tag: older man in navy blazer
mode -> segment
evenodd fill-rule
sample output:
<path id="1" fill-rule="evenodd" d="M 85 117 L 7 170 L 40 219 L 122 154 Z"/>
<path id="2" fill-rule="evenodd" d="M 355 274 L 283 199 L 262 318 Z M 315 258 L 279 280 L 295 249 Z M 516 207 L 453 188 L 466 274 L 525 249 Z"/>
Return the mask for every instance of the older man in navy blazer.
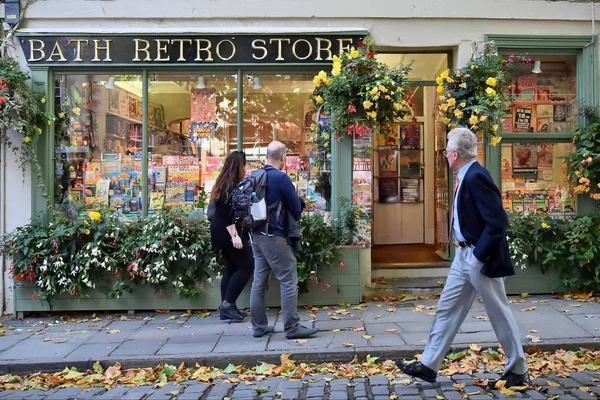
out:
<path id="1" fill-rule="evenodd" d="M 507 357 L 505 372 L 500 379 L 506 381 L 505 387 L 526 385 L 529 381 L 527 366 L 518 328 L 507 299 L 503 277 L 515 274 L 506 237 L 508 220 L 501 201 L 501 196 L 488 171 L 475 160 L 477 152 L 477 138 L 468 128 L 456 128 L 449 133 L 447 148 L 445 152 L 449 165 L 455 172 L 456 179 L 453 207 L 451 217 L 451 229 L 456 247 L 455 257 L 440 299 L 426 346 L 420 361 L 411 364 L 397 363 L 398 367 L 405 373 L 433 383 L 444 358 L 457 332 L 465 318 L 477 294 L 480 295 L 495 333 Z"/>

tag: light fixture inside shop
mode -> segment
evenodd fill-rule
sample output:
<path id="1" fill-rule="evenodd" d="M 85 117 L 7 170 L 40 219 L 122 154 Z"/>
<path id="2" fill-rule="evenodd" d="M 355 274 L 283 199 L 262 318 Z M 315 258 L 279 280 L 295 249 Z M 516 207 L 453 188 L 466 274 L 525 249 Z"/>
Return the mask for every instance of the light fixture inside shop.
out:
<path id="1" fill-rule="evenodd" d="M 108 81 L 105 86 L 106 89 L 114 89 L 115 79 L 115 77 L 111 77 L 113 76 L 109 77 Z"/>
<path id="2" fill-rule="evenodd" d="M 260 80 L 258 76 L 255 76 L 254 78 L 254 82 L 253 89 L 258 89 L 256 90 L 263 89 L 263 86 L 261 85 Z"/>
<path id="3" fill-rule="evenodd" d="M 196 88 L 198 89 L 202 89 L 206 88 L 205 80 L 204 76 L 199 76 L 197 81 Z"/>
<path id="4" fill-rule="evenodd" d="M 542 73 L 541 66 L 541 62 L 540 60 L 536 60 L 534 63 L 534 68 L 532 69 L 532 73 L 534 73 L 538 74 Z"/>

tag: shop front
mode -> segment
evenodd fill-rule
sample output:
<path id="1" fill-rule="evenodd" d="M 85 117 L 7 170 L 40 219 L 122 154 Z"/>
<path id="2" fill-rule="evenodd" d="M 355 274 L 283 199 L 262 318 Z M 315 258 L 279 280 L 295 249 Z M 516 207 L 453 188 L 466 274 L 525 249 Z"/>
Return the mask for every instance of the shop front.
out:
<path id="1" fill-rule="evenodd" d="M 248 160 L 247 174 L 263 164 L 268 143 L 278 139 L 289 149 L 285 169 L 300 195 L 310 198 L 309 212 L 330 215 L 333 222 L 340 214 L 340 199 L 350 199 L 358 207 L 356 239 L 351 252 L 357 264 L 356 288 L 363 288 L 377 274 L 372 270 L 405 271 L 399 276 L 440 276 L 449 267 L 448 224 L 453 177 L 443 156 L 448 128 L 440 115 L 436 79 L 443 71 L 464 66 L 473 55 L 472 43 L 493 40 L 502 56 L 529 55 L 533 63 L 520 65 L 511 88 L 512 104 L 503 121 L 501 143 L 493 145 L 482 138 L 477 159 L 490 170 L 502 193 L 506 210 L 516 212 L 546 212 L 563 219 L 596 211 L 592 199 L 576 196 L 568 186 L 561 158 L 571 150 L 573 133 L 582 121 L 578 111 L 584 106 L 598 105 L 598 46 L 589 17 L 589 4 L 537 4 L 537 9 L 498 10 L 493 2 L 469 2 L 473 25 L 440 11 L 419 9 L 417 17 L 395 6 L 385 11 L 377 6 L 359 19 L 351 15 L 342 16 L 326 8 L 318 19 L 292 2 L 276 16 L 268 10 L 246 8 L 221 10 L 197 16 L 201 22 L 191 21 L 180 5 L 137 10 L 125 20 L 118 19 L 116 3 L 87 2 L 87 17 L 66 16 L 39 2 L 27 10 L 32 20 L 17 36 L 20 47 L 17 54 L 30 70 L 35 87 L 46 94 L 46 111 L 63 116 L 64 123 L 50 125 L 39 140 L 38 154 L 48 201 L 34 182 L 8 194 L 13 197 L 3 214 L 4 232 L 27 223 L 31 216 L 41 215 L 48 220 L 47 201 L 61 214 L 73 219 L 94 208 L 108 208 L 126 222 L 172 207 L 180 207 L 190 214 L 202 214 L 225 157 L 233 150 L 244 151 Z M 320 159 L 314 124 L 326 124 L 326 117 L 312 104 L 313 78 L 320 70 L 330 70 L 332 56 L 369 39 L 378 60 L 391 66 L 410 64 L 410 118 L 394 123 L 393 132 L 364 132 L 351 140 L 331 141 L 331 156 Z M 9 170 L 2 191 L 19 184 Z M 5 284 L 6 309 L 11 309 L 11 282 Z M 526 25 L 515 26 L 511 21 L 537 16 Z M 565 21 L 565 5 L 578 16 Z M 91 18 L 104 26 L 96 28 L 85 23 Z M 155 30 L 151 21 L 162 21 Z M 55 24 L 70 25 L 68 31 Z M 240 19 L 248 24 L 240 29 Z"/>

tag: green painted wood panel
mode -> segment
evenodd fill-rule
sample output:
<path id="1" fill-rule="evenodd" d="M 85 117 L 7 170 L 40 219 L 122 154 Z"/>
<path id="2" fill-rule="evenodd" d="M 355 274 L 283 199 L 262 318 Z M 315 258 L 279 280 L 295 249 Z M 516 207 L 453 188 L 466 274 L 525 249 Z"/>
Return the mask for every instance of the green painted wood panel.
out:
<path id="1" fill-rule="evenodd" d="M 562 286 L 558 271 L 554 269 L 549 270 L 544 273 L 542 273 L 540 268 L 535 265 L 524 269 L 516 269 L 516 274 L 506 279 L 505 283 L 507 294 L 512 295 L 518 295 L 522 293 L 537 294 L 547 294 L 564 292 L 565 288 Z"/>

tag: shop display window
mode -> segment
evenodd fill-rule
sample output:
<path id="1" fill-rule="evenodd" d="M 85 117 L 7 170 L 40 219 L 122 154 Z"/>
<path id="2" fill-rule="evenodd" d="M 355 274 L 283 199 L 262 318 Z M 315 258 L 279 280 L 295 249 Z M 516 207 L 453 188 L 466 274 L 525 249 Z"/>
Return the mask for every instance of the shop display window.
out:
<path id="1" fill-rule="evenodd" d="M 514 63 L 513 79 L 509 90 L 512 98 L 512 106 L 503 120 L 503 132 L 508 133 L 516 132 L 547 133 L 573 133 L 577 125 L 576 57 L 577 56 L 536 56 L 530 64 Z"/>
<path id="2" fill-rule="evenodd" d="M 509 212 L 528 213 L 546 213 L 556 218 L 563 219 L 573 219 L 576 215 L 576 198 L 566 179 L 566 166 L 563 162 L 563 158 L 573 149 L 572 143 L 511 143 L 502 145 L 501 163 L 502 179 L 502 196 L 504 208 Z"/>
<path id="3" fill-rule="evenodd" d="M 56 82 L 57 113 L 66 113 L 67 124 L 56 129 L 55 162 L 55 207 L 60 212 L 74 219 L 90 209 L 109 208 L 125 220 L 133 220 L 142 214 L 142 185 L 148 185 L 148 213 L 158 212 L 166 207 L 180 207 L 191 213 L 201 213 L 205 208 L 214 184 L 227 155 L 240 147 L 247 155 L 247 174 L 264 165 L 267 145 L 275 139 L 285 143 L 288 150 L 285 172 L 289 174 L 300 195 L 312 197 L 314 209 L 325 211 L 327 201 L 322 190 L 315 190 L 316 178 L 322 167 L 315 162 L 316 143 L 311 128 L 317 117 L 309 97 L 313 88 L 312 75 L 281 75 L 259 76 L 245 75 L 242 85 L 237 84 L 237 75 L 150 75 L 148 86 L 148 154 L 143 154 L 142 75 L 60 75 Z M 238 89 L 241 85 L 244 91 L 243 141 L 238 147 Z M 145 156 L 148 161 L 148 181 L 142 182 L 142 162 Z"/>

